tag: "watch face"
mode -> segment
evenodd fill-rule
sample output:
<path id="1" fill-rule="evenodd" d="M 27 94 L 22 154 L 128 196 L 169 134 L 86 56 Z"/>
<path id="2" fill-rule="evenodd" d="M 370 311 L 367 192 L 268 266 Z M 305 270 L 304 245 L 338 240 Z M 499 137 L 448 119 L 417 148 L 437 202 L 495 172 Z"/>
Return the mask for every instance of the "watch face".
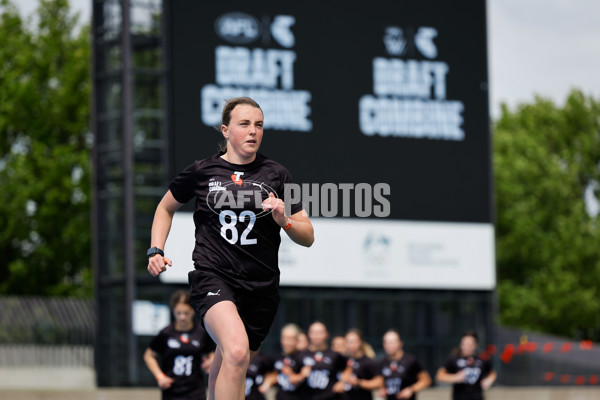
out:
<path id="1" fill-rule="evenodd" d="M 148 249 L 147 254 L 148 257 L 150 257 L 156 254 L 161 254 L 162 256 L 162 251 L 156 247 L 151 247 L 153 248 Z"/>

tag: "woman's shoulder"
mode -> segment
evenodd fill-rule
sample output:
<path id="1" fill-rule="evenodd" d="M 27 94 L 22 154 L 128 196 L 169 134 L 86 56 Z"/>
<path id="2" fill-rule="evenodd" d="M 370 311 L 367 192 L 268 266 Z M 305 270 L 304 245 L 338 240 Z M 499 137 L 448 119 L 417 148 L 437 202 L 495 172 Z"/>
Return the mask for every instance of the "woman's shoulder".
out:
<path id="1" fill-rule="evenodd" d="M 183 173 L 187 171 L 197 178 L 199 178 L 213 174 L 223 168 L 227 169 L 226 163 L 221 159 L 220 154 L 215 154 L 211 156 L 203 159 L 193 161 L 192 163 L 187 166 Z"/>
<path id="2" fill-rule="evenodd" d="M 256 163 L 257 168 L 271 171 L 280 177 L 288 176 L 291 175 L 288 169 L 282 164 L 270 158 L 259 153 L 257 156 Z"/>
<path id="3" fill-rule="evenodd" d="M 173 324 L 172 323 L 162 328 L 156 335 L 157 339 L 159 337 L 163 337 L 162 338 L 171 336 L 173 334 L 174 328 Z"/>
<path id="4" fill-rule="evenodd" d="M 193 164 L 198 168 L 206 167 L 209 166 L 217 165 L 222 163 L 221 154 L 223 153 L 217 153 L 208 157 L 198 160 L 196 160 Z"/>
<path id="5" fill-rule="evenodd" d="M 218 163 L 219 155 L 217 154 L 209 157 L 193 161 L 188 164 L 182 171 L 182 173 L 197 172 L 201 171 L 205 167 L 214 165 Z"/>

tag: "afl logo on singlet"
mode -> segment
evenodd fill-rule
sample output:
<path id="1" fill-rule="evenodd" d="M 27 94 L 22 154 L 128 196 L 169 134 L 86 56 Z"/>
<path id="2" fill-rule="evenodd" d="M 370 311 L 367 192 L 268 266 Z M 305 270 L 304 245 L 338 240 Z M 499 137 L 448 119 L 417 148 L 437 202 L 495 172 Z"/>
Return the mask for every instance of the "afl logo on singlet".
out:
<path id="1" fill-rule="evenodd" d="M 247 179 L 242 180 L 240 175 L 232 174 L 230 182 L 221 182 L 218 186 L 219 190 L 210 190 L 206 198 L 206 203 L 210 210 L 219 215 L 224 210 L 239 210 L 237 211 L 251 210 L 255 213 L 256 219 L 270 214 L 272 210 L 263 210 L 262 205 L 263 201 L 269 197 L 270 193 L 274 193 L 275 197 L 279 198 L 277 192 L 267 184 Z"/>
<path id="2" fill-rule="evenodd" d="M 229 42 L 237 44 L 247 44 L 257 39 L 261 34 L 261 26 L 256 18 L 248 14 L 240 12 L 230 12 L 219 17 L 215 22 L 215 31 L 220 38 Z"/>

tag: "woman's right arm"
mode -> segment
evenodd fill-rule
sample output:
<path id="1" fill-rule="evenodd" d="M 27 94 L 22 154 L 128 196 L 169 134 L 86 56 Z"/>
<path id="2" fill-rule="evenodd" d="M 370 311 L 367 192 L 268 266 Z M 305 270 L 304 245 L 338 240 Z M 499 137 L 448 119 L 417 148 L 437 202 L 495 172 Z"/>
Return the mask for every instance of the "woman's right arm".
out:
<path id="1" fill-rule="evenodd" d="M 145 362 L 147 366 L 150 371 L 155 377 L 159 386 L 163 389 L 169 388 L 173 384 L 173 379 L 165 375 L 161 369 L 158 363 L 157 359 L 157 355 L 151 348 L 147 348 L 145 352 L 143 357 Z"/>
<path id="2" fill-rule="evenodd" d="M 461 383 L 465 381 L 465 374 L 464 370 L 461 370 L 456 373 L 449 373 L 444 366 L 438 369 L 436 376 L 436 381 L 447 383 Z"/>
<path id="3" fill-rule="evenodd" d="M 170 230 L 173 217 L 176 210 L 180 208 L 183 204 L 178 202 L 173 196 L 170 189 L 163 197 L 156 209 L 151 232 L 151 247 L 157 247 L 163 251 Z M 169 258 L 160 256 L 160 254 L 156 254 L 148 259 L 148 270 L 150 274 L 156 277 L 162 272 L 166 270 L 166 265 L 172 265 L 172 262 Z"/>

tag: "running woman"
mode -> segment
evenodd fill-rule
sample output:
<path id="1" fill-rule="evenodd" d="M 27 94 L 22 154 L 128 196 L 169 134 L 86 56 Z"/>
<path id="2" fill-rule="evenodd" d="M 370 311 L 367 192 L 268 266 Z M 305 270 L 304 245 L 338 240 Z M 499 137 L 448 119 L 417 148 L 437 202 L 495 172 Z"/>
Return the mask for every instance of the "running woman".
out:
<path id="1" fill-rule="evenodd" d="M 195 268 L 189 275 L 192 304 L 207 330 L 217 345 L 209 376 L 209 400 L 244 400 L 244 381 L 251 356 L 258 350 L 272 324 L 279 301 L 279 279 L 278 256 L 281 228 L 295 242 L 304 246 L 311 246 L 314 240 L 313 227 L 300 202 L 286 205 L 282 199 L 285 184 L 293 182 L 290 174 L 284 167 L 258 153 L 263 137 L 263 114 L 259 105 L 252 99 L 243 97 L 229 100 L 224 106 L 220 130 L 226 141 L 226 150 L 206 159 L 194 162 L 170 182 L 169 189 L 157 207 L 152 227 L 151 246 L 147 253 L 149 273 L 156 277 L 173 262 L 164 255 L 164 247 L 175 211 L 195 197 L 194 221 L 196 242 L 193 257 Z"/>
<path id="2" fill-rule="evenodd" d="M 399 332 L 394 329 L 389 329 L 383 336 L 383 346 L 386 356 L 380 362 L 380 369 L 384 379 L 384 387 L 380 392 L 380 396 L 388 400 L 407 399 L 416 400 L 416 393 L 430 386 L 432 382 L 430 375 L 420 364 L 413 355 L 406 353 L 403 348 L 403 344 Z"/>
<path id="3" fill-rule="evenodd" d="M 344 394 L 342 398 L 345 400 L 373 400 L 373 391 L 382 387 L 384 382 L 376 361 L 367 355 L 367 349 L 371 347 L 364 341 L 362 333 L 357 329 L 351 329 L 345 334 L 346 344 L 346 349 L 348 357 L 347 366 L 342 375 L 342 380 L 344 384 Z"/>
<path id="4" fill-rule="evenodd" d="M 281 352 L 274 360 L 274 367 L 275 371 L 266 378 L 266 383 L 268 387 L 277 387 L 276 400 L 304 400 L 305 389 L 304 384 L 304 376 L 301 374 L 302 360 L 300 356 L 301 352 L 297 351 L 298 338 L 300 333 L 300 329 L 296 324 L 290 323 L 282 327 L 280 336 Z"/>
<path id="5" fill-rule="evenodd" d="M 306 378 L 306 398 L 313 400 L 324 400 L 341 399 L 340 393 L 344 392 L 343 382 L 340 381 L 341 375 L 346 366 L 346 358 L 333 350 L 329 349 L 327 342 L 329 334 L 325 325 L 321 322 L 316 321 L 311 324 L 308 331 L 309 343 L 308 350 L 304 351 L 301 356 L 303 366 L 300 373 Z"/>
<path id="6" fill-rule="evenodd" d="M 154 375 L 161 390 L 163 400 L 191 400 L 206 397 L 206 384 L 203 371 L 210 362 L 214 348 L 214 343 L 202 327 L 194 322 L 194 311 L 190 303 L 189 290 L 178 290 L 172 296 L 170 306 L 175 317 L 175 321 L 160 331 L 158 335 L 154 337 L 144 354 L 144 360 L 151 373 Z"/>
<path id="7" fill-rule="evenodd" d="M 451 357 L 444 366 L 437 371 L 436 378 L 439 382 L 453 383 L 452 400 L 484 400 L 483 391 L 489 389 L 495 381 L 497 376 L 489 360 L 484 360 L 479 357 L 477 353 L 478 340 L 475 331 L 468 331 L 461 337 L 459 353 Z"/>

